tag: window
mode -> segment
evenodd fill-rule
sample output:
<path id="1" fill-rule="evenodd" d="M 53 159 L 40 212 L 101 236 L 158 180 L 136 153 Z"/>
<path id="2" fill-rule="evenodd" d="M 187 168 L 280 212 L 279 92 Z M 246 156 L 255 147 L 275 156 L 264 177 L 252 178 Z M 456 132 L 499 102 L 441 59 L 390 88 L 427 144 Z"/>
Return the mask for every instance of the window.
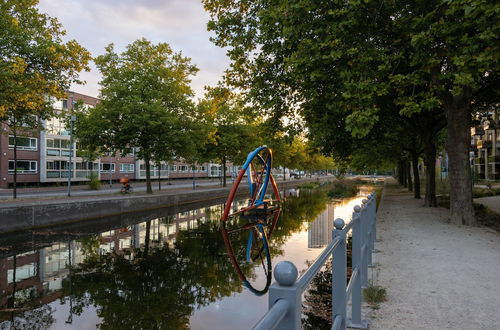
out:
<path id="1" fill-rule="evenodd" d="M 134 164 L 120 164 L 120 172 L 125 173 L 130 173 L 134 172 Z"/>
<path id="2" fill-rule="evenodd" d="M 14 142 L 17 142 L 17 149 L 20 150 L 29 150 L 33 151 L 37 150 L 37 138 L 27 137 L 17 137 L 15 140 L 13 136 L 9 136 L 9 149 L 13 149 L 14 147 Z"/>
<path id="3" fill-rule="evenodd" d="M 69 139 L 68 139 L 47 138 L 46 141 L 47 149 L 46 154 L 49 156 L 64 156 L 69 157 L 71 144 Z"/>
<path id="4" fill-rule="evenodd" d="M 207 168 L 206 170 L 206 166 L 201 166 L 201 171 L 206 172 Z"/>
<path id="5" fill-rule="evenodd" d="M 17 173 L 20 174 L 33 174 L 37 173 L 37 161 L 22 160 L 18 160 L 17 163 Z M 9 174 L 15 173 L 14 172 L 14 160 L 9 160 L 8 169 Z"/>
<path id="6" fill-rule="evenodd" d="M 177 166 L 175 165 L 170 165 L 170 171 L 175 172 L 177 172 Z"/>
<path id="7" fill-rule="evenodd" d="M 111 168 L 111 172 L 115 172 L 115 163 L 101 163 L 100 166 L 101 172 L 110 172 L 110 166 Z"/>
<path id="8" fill-rule="evenodd" d="M 181 165 L 180 168 L 180 172 L 187 172 L 188 171 L 188 167 L 185 165 Z"/>

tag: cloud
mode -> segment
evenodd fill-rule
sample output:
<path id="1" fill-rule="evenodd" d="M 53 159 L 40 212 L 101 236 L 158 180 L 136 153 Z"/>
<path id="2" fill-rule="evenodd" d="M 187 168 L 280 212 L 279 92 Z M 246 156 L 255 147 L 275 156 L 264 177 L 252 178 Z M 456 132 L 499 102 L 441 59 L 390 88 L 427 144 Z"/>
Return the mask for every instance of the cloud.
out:
<path id="1" fill-rule="evenodd" d="M 50 0 L 41 0 L 39 4 L 40 10 L 59 20 L 67 32 L 67 39 L 75 39 L 90 51 L 95 56 L 104 53 L 104 47 L 110 43 L 114 43 L 116 52 L 122 51 L 126 45 L 139 38 L 145 37 L 155 43 L 166 42 L 176 51 L 182 51 L 183 55 L 190 57 L 200 70 L 193 79 L 192 86 L 198 98 L 203 96 L 203 86 L 216 84 L 229 64 L 224 50 L 217 47 L 209 41 L 210 33 L 205 30 L 209 17 L 204 10 L 201 0 Z M 98 94 L 100 76 L 94 65 L 90 73 L 82 73 L 81 78 L 87 81 L 86 86 L 73 86 L 73 90 L 94 96 Z"/>

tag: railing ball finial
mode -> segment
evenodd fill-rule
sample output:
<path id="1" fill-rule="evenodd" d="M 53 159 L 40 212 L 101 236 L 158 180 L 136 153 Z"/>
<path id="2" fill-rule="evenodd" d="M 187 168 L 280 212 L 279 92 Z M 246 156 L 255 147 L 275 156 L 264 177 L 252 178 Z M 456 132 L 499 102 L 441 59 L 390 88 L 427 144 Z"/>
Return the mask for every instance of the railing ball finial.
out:
<path id="1" fill-rule="evenodd" d="M 274 275 L 275 279 L 279 284 L 281 286 L 293 286 L 297 278 L 298 274 L 297 268 L 292 262 L 288 261 L 280 261 L 276 266 L 274 270 Z"/>
<path id="2" fill-rule="evenodd" d="M 361 212 L 361 207 L 359 205 L 355 205 L 353 209 L 354 209 L 354 212 Z"/>
<path id="3" fill-rule="evenodd" d="M 344 220 L 340 218 L 338 218 L 334 220 L 334 225 L 337 230 L 342 230 L 344 228 L 345 224 Z"/>
<path id="4" fill-rule="evenodd" d="M 362 202 L 363 204 L 367 204 L 368 203 L 368 199 L 363 199 Z"/>

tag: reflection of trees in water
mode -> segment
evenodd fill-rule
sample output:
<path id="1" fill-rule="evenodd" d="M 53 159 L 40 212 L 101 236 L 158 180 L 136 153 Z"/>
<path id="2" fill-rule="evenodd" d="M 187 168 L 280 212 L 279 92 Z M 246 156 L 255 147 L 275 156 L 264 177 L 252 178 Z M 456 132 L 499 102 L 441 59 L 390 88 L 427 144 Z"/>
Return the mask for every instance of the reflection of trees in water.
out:
<path id="1" fill-rule="evenodd" d="M 305 190 L 300 192 L 300 197 L 288 197 L 283 203 L 281 216 L 270 240 L 270 250 L 272 256 L 281 255 L 283 252 L 280 248 L 292 234 L 303 229 L 304 222 L 313 222 L 316 218 L 324 209 L 329 200 L 327 193 L 329 187 L 325 186 L 312 190 Z"/>
<path id="2" fill-rule="evenodd" d="M 302 320 L 302 325 L 305 330 L 314 330 L 331 329 L 332 325 L 332 260 L 329 260 L 321 271 L 317 273 L 311 282 L 308 290 L 305 295 L 305 299 L 303 303 L 303 315 L 305 316 Z M 347 257 L 347 281 L 349 281 L 352 271 L 352 238 L 348 236 L 346 249 Z"/>
<path id="3" fill-rule="evenodd" d="M 53 316 L 54 310 L 51 306 L 47 305 L 43 305 L 43 306 L 35 309 L 23 311 L 21 313 L 14 315 L 10 321 L 6 321 L 0 324 L 0 329 L 28 329 L 30 330 L 47 329 L 51 327 L 55 320 Z"/>
<path id="4" fill-rule="evenodd" d="M 241 285 L 224 251 L 224 246 L 216 223 L 209 222 L 192 231 L 181 231 L 177 237 L 175 248 L 171 248 L 165 245 L 135 251 L 136 258 L 129 260 L 126 256 L 113 253 L 100 256 L 96 259 L 89 258 L 72 271 L 72 287 L 73 313 L 80 314 L 85 308 L 95 304 L 99 318 L 103 319 L 100 327 L 104 329 L 124 328 L 129 329 L 139 328 L 148 329 L 177 329 L 188 328 L 189 318 L 195 305 L 202 306 L 235 292 L 241 291 Z"/>
<path id="5" fill-rule="evenodd" d="M 72 314 L 79 315 L 87 308 L 95 305 L 102 322 L 99 326 L 105 329 L 123 328 L 128 329 L 140 328 L 147 329 L 180 329 L 189 327 L 189 318 L 196 306 L 203 306 L 242 290 L 242 284 L 229 259 L 222 239 L 219 224 L 221 205 L 204 209 L 205 222 L 198 221 L 196 229 L 182 230 L 177 233 L 174 246 L 169 246 L 151 239 L 148 234 L 152 232 L 151 226 L 146 224 L 146 237 L 144 247 L 129 254 L 111 253 L 100 255 L 98 250 L 102 239 L 99 235 L 89 236 L 78 240 L 84 262 L 71 268 L 70 279 L 63 281 L 63 294 L 67 296 L 61 299 L 61 304 L 71 301 L 70 308 Z M 311 192 L 304 192 L 300 198 L 292 197 L 285 201 L 281 218 L 271 237 L 271 255 L 282 254 L 281 248 L 291 234 L 303 229 L 303 221 L 313 221 L 328 201 L 325 191 L 318 189 Z M 18 300 L 11 315 L 11 322 L 4 322 L 1 326 L 30 329 L 49 328 L 54 321 L 53 315 L 54 310 L 48 305 L 38 308 L 41 302 L 37 296 L 28 299 Z M 255 273 L 251 264 L 241 262 L 242 270 L 249 279 L 255 278 Z M 158 219 L 159 224 L 165 225 L 175 223 L 175 216 Z M 245 248 L 248 235 L 242 232 L 239 242 L 241 249 Z"/>

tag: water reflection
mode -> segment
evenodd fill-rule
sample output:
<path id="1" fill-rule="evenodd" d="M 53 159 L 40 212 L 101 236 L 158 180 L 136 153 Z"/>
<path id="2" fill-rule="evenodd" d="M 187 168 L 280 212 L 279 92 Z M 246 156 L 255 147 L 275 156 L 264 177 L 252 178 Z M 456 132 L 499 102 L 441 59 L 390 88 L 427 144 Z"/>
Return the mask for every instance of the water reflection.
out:
<path id="1" fill-rule="evenodd" d="M 0 245 L 0 251 L 6 257 L 0 260 L 0 328 L 60 328 L 73 324 L 93 322 L 97 327 L 114 329 L 119 328 L 175 329 L 190 328 L 190 323 L 201 324 L 198 315 L 204 315 L 199 309 L 208 310 L 238 294 L 248 301 L 253 301 L 245 295 L 240 278 L 234 271 L 221 237 L 218 223 L 223 205 L 218 204 L 166 215 L 145 219 L 145 215 L 137 216 L 137 223 L 130 223 L 131 219 L 103 220 L 97 224 L 98 231 L 85 228 L 31 232 L 21 235 L 22 239 L 7 237 L 1 239 L 9 244 Z M 268 243 L 274 265 L 287 252 L 293 251 L 294 238 L 305 233 L 308 238 L 307 246 L 314 247 L 328 244 L 329 235 L 321 235 L 320 231 L 329 231 L 328 219 L 333 219 L 334 204 L 330 203 L 325 190 L 303 191 L 299 197 L 289 197 L 282 207 L 282 214 Z M 221 314 L 217 317 L 231 318 L 235 316 Z M 29 236 L 38 238 L 30 240 L 24 239 Z M 261 276 L 254 269 L 253 276 Z M 299 252 L 296 257 L 305 259 Z M 248 274 L 252 274 L 252 269 L 247 269 Z M 39 244 L 46 245 L 39 249 Z"/>

